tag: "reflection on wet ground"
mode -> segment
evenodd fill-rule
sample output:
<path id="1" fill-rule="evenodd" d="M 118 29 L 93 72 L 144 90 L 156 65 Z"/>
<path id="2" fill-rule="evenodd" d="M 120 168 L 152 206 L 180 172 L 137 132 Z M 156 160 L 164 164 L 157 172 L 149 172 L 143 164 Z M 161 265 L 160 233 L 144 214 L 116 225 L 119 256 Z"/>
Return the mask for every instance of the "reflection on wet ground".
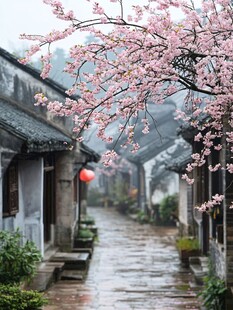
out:
<path id="1" fill-rule="evenodd" d="M 103 208 L 89 208 L 88 213 L 95 218 L 99 234 L 99 241 L 95 244 L 94 252 L 87 277 L 84 283 L 73 281 L 61 281 L 55 284 L 47 293 L 50 300 L 50 305 L 45 307 L 45 310 L 66 310 L 70 309 L 75 310 L 130 310 L 134 309 L 143 310 L 167 310 L 190 309 L 201 309 L 196 296 L 197 289 L 192 275 L 188 269 L 182 268 L 175 245 L 176 228 L 159 227 L 155 227 L 151 225 L 141 225 L 122 215 L 111 208 L 107 209 Z"/>

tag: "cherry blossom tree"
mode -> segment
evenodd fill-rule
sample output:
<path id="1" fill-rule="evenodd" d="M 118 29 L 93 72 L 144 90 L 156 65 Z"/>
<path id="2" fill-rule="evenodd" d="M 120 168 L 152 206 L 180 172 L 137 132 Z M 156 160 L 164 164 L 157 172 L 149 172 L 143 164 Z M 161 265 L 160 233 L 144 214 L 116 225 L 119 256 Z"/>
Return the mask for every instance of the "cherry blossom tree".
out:
<path id="1" fill-rule="evenodd" d="M 126 141 L 122 147 L 131 147 L 131 152 L 137 152 L 139 146 L 133 134 L 137 125 L 144 124 L 143 133 L 147 134 L 155 121 L 148 109 L 148 101 L 162 104 L 167 97 L 184 90 L 188 93 L 184 101 L 184 109 L 177 114 L 177 118 L 182 118 L 198 131 L 195 140 L 203 143 L 202 152 L 192 155 L 193 162 L 187 166 L 187 172 L 183 177 L 190 185 L 194 181 L 191 176 L 194 168 L 204 165 L 212 150 L 221 151 L 223 144 L 227 146 L 232 156 L 233 150 L 233 104 L 233 8 L 230 0 L 203 0 L 197 9 L 193 0 L 143 0 L 141 5 L 132 5 L 132 14 L 125 14 L 125 5 L 129 6 L 130 0 L 108 0 L 97 2 L 90 0 L 79 0 L 81 10 L 83 5 L 90 6 L 90 18 L 85 20 L 78 19 L 73 11 L 66 11 L 61 2 L 54 0 L 43 0 L 44 3 L 51 7 L 54 15 L 59 19 L 67 21 L 67 27 L 62 31 L 53 30 L 46 35 L 22 35 L 21 37 L 35 42 L 20 61 L 25 64 L 30 61 L 31 56 L 42 51 L 42 47 L 48 46 L 47 52 L 40 57 L 44 67 L 41 73 L 42 78 L 48 78 L 51 67 L 50 61 L 53 56 L 50 50 L 51 44 L 72 35 L 76 32 L 86 32 L 94 36 L 95 40 L 85 45 L 75 45 L 70 47 L 70 56 L 73 60 L 63 69 L 75 79 L 72 87 L 68 89 L 65 102 L 50 101 L 45 95 L 40 93 L 35 95 L 37 104 L 47 105 L 48 110 L 62 116 L 74 116 L 74 130 L 81 141 L 81 133 L 93 123 L 98 125 L 97 136 L 106 142 L 112 143 L 113 137 L 107 134 L 109 126 L 118 120 L 119 137 L 126 135 Z M 202 212 L 221 202 L 224 196 L 215 195 L 211 201 L 202 205 Z M 224 167 L 220 162 L 215 167 L 209 166 L 210 171 L 224 169 L 233 174 L 233 164 L 228 161 Z M 115 7 L 115 16 L 108 14 L 101 2 L 110 3 Z M 116 156 L 114 149 L 104 155 L 106 164 L 110 164 Z M 86 72 L 82 70 L 87 62 L 94 65 L 94 73 Z M 182 17 L 178 22 L 171 17 L 174 9 L 182 13 Z"/>

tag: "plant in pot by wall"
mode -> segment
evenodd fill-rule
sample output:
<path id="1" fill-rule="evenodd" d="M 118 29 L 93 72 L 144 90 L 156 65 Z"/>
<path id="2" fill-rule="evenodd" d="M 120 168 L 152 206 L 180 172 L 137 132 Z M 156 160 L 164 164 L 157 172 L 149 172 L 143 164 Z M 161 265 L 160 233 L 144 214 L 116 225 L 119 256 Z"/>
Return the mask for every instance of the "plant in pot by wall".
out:
<path id="1" fill-rule="evenodd" d="M 74 243 L 74 248 L 93 248 L 95 239 L 95 235 L 91 230 L 87 228 L 83 228 L 79 227 L 76 232 L 75 234 Z"/>
<path id="2" fill-rule="evenodd" d="M 183 237 L 178 239 L 176 244 L 179 252 L 180 259 L 183 265 L 187 266 L 188 268 L 189 264 L 189 257 L 198 256 L 200 255 L 199 243 L 197 239 L 195 238 L 187 237 Z"/>
<path id="3" fill-rule="evenodd" d="M 81 219 L 81 224 L 90 225 L 95 225 L 95 219 L 92 217 L 88 215 L 84 215 L 86 216 L 82 216 Z"/>
<path id="4" fill-rule="evenodd" d="M 94 238 L 95 235 L 94 234 L 90 229 L 86 228 L 83 228 L 79 230 L 78 234 L 78 238 L 85 239 L 90 239 Z"/>

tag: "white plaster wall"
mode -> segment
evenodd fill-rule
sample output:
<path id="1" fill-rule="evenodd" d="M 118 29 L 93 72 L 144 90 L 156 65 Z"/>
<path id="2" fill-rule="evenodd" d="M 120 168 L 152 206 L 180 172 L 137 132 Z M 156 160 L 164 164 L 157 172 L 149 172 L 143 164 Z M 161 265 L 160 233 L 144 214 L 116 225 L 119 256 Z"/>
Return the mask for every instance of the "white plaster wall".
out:
<path id="1" fill-rule="evenodd" d="M 154 157 L 152 160 L 150 160 L 143 165 L 144 166 L 145 174 L 146 190 L 146 200 L 149 201 L 150 201 L 150 195 L 151 197 L 150 188 L 151 174 L 153 167 L 154 166 L 156 161 Z"/>
<path id="2" fill-rule="evenodd" d="M 185 180 L 180 179 L 179 186 L 179 221 L 184 224 L 187 225 L 188 225 L 188 212 L 187 189 L 187 184 Z"/>
<path id="3" fill-rule="evenodd" d="M 178 174 L 171 172 L 170 176 L 166 180 L 166 190 L 160 190 L 158 187 L 152 194 L 152 203 L 155 204 L 159 204 L 163 198 L 167 196 L 168 195 L 172 195 L 178 192 L 179 188 L 179 181 Z"/>
<path id="4" fill-rule="evenodd" d="M 43 255 L 44 253 L 43 212 L 43 160 L 44 159 L 40 158 L 36 160 L 19 161 L 19 194 L 20 212 L 17 216 L 19 221 L 22 226 L 23 223 L 23 232 L 26 238 L 34 242 Z"/>

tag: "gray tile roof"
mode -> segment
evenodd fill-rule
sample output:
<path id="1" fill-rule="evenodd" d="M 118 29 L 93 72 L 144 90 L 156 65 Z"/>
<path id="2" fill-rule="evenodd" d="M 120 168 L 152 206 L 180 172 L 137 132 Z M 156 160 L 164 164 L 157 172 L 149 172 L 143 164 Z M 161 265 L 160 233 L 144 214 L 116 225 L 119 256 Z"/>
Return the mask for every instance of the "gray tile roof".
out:
<path id="1" fill-rule="evenodd" d="M 72 142 L 71 138 L 66 135 L 54 127 L 44 121 L 39 119 L 32 115 L 20 109 L 15 105 L 10 104 L 10 103 L 3 99 L 0 99 L 0 127 L 4 129 L 25 141 L 26 151 L 29 152 L 42 152 L 64 150 L 68 149 L 68 148 Z"/>
<path id="2" fill-rule="evenodd" d="M 174 119 L 174 115 L 175 107 L 173 103 L 168 101 L 167 104 L 159 105 L 152 103 L 148 104 L 148 109 L 150 113 L 155 119 L 155 125 L 149 116 L 149 120 L 151 124 L 150 129 L 150 133 L 146 135 L 142 133 L 143 128 L 143 124 L 138 125 L 135 131 L 135 141 L 139 143 L 140 148 L 137 152 L 132 154 L 130 150 L 121 148 L 121 144 L 123 144 L 125 137 L 121 138 L 118 143 L 115 147 L 116 152 L 128 160 L 132 162 L 139 163 L 145 163 L 173 145 L 175 140 L 177 137 L 177 129 L 179 125 L 177 121 Z M 144 118 L 145 112 L 140 113 L 140 118 Z M 110 148 L 115 144 L 113 143 L 107 146 Z"/>
<path id="3" fill-rule="evenodd" d="M 179 173 L 183 173 L 184 172 L 187 165 L 187 164 L 192 162 L 191 156 L 192 152 L 191 148 L 187 149 L 184 149 L 178 156 L 174 156 L 174 159 L 170 160 L 169 163 L 166 164 L 166 169 Z"/>
<path id="4" fill-rule="evenodd" d="M 62 85 L 49 78 L 46 78 L 44 81 L 40 76 L 40 74 L 41 72 L 29 64 L 25 65 L 22 64 L 18 62 L 19 57 L 17 57 L 0 47 L 0 56 L 2 57 L 14 65 L 14 66 L 19 68 L 24 71 L 29 73 L 32 76 L 38 80 L 42 81 L 43 83 L 51 88 L 52 88 L 57 92 L 63 96 L 67 96 L 65 94 L 66 88 Z M 72 96 L 70 97 L 75 99 L 75 96 Z"/>
<path id="5" fill-rule="evenodd" d="M 86 155 L 88 158 L 89 163 L 90 161 L 95 162 L 97 163 L 100 159 L 101 158 L 100 154 L 96 152 L 92 149 L 83 143 L 80 143 L 80 149 L 82 153 L 86 154 Z"/>

